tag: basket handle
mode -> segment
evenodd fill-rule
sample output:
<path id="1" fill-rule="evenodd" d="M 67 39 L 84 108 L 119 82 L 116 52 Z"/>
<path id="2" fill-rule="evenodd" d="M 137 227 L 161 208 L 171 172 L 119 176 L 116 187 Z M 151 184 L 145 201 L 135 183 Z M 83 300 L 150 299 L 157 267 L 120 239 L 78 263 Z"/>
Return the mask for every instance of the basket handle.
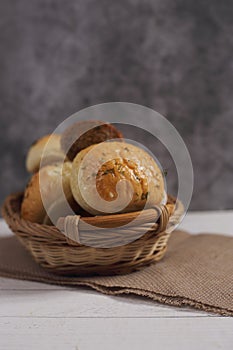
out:
<path id="1" fill-rule="evenodd" d="M 169 214 L 168 207 L 167 209 L 166 205 L 161 205 L 159 206 L 154 206 L 153 208 L 157 211 L 159 215 L 158 220 L 158 227 L 156 231 L 157 232 L 161 232 L 165 231 L 169 220 L 170 215 Z"/>
<path id="2" fill-rule="evenodd" d="M 78 245 L 82 244 L 79 229 L 80 216 L 78 215 L 67 215 L 69 216 L 59 218 L 56 225 L 60 231 L 64 232 L 63 233 L 66 237 L 68 243 L 74 245 Z M 158 226 L 156 230 L 156 233 L 164 232 L 166 230 L 170 215 L 169 211 L 165 204 L 160 206 L 153 206 L 151 209 L 155 210 L 157 213 L 156 217 L 158 218 L 157 224 Z"/>
<path id="3" fill-rule="evenodd" d="M 68 216 L 59 218 L 57 222 L 57 226 L 59 230 L 63 232 L 67 239 L 67 242 L 74 245 L 81 244 L 80 240 L 79 225 L 80 215 L 70 215 Z"/>

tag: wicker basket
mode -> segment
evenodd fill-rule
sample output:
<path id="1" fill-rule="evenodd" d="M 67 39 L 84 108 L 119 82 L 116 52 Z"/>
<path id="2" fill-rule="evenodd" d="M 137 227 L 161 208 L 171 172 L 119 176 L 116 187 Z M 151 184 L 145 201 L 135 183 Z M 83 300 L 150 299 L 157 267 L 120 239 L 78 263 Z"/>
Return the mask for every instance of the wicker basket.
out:
<path id="1" fill-rule="evenodd" d="M 158 206 L 143 211 L 139 217 L 139 212 L 103 216 L 87 217 L 82 217 L 78 224 L 78 216 L 62 218 L 59 221 L 60 228 L 64 233 L 60 232 L 58 228 L 54 226 L 43 225 L 23 220 L 20 216 L 20 209 L 22 198 L 22 193 L 11 195 L 7 197 L 4 203 L 2 212 L 5 219 L 11 229 L 34 258 L 41 266 L 52 272 L 65 275 L 120 274 L 129 273 L 151 263 L 159 260 L 164 256 L 170 234 L 165 228 L 176 224 L 179 220 L 183 212 L 183 206 L 179 201 L 175 202 L 174 198 L 169 197 L 168 202 L 165 206 Z M 113 246 L 109 248 L 102 248 L 104 240 L 113 242 Z M 85 231 L 85 226 L 83 222 L 96 226 L 95 229 Z M 69 228 L 74 224 L 76 228 L 71 235 L 78 235 L 78 243 L 75 236 L 70 236 Z M 120 230 L 116 227 L 128 223 L 127 227 Z M 129 244 L 127 242 L 132 235 L 132 240 Z"/>

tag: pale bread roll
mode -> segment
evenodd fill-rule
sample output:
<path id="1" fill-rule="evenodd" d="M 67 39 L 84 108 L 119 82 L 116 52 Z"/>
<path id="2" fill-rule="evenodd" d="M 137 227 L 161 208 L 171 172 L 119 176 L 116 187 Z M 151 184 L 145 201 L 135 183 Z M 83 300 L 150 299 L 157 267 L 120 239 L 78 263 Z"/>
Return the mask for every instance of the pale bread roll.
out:
<path id="1" fill-rule="evenodd" d="M 71 162 L 67 162 L 63 163 L 58 163 L 46 166 L 40 169 L 40 171 L 32 175 L 32 177 L 27 186 L 25 190 L 24 196 L 21 207 L 21 217 L 24 219 L 32 222 L 43 223 L 46 213 L 42 200 L 41 195 L 41 192 L 43 196 L 43 199 L 46 203 L 46 208 L 48 208 L 61 199 L 61 192 L 62 190 L 60 184 L 61 178 L 62 176 L 62 180 L 63 190 L 68 202 L 73 203 L 73 198 L 72 193 L 70 187 L 70 178 L 72 166 Z"/>
<path id="2" fill-rule="evenodd" d="M 28 172 L 33 173 L 39 170 L 42 156 L 43 155 L 43 166 L 45 165 L 52 164 L 59 161 L 63 161 L 66 158 L 63 151 L 61 150 L 60 143 L 61 136 L 57 134 L 50 134 L 52 135 L 47 135 L 39 139 L 35 142 L 33 143 L 29 149 L 26 160 L 26 167 Z M 44 149 L 47 143 L 49 144 L 46 148 L 46 153 L 43 154 Z"/>
<path id="3" fill-rule="evenodd" d="M 153 158 L 144 150 L 134 145 L 123 142 L 106 142 L 98 145 L 93 145 L 79 152 L 73 161 L 71 177 L 71 189 L 74 197 L 81 207 L 92 214 L 108 214 L 109 212 L 126 212 L 135 211 L 143 209 L 146 203 L 149 207 L 166 201 L 164 177 L 160 168 Z M 122 186 L 118 197 L 116 185 L 121 180 L 128 180 L 122 182 Z M 98 194 L 105 202 L 102 201 L 102 208 L 100 205 L 100 199 L 96 194 L 96 189 Z M 122 209 L 122 203 L 128 202 L 127 206 Z M 130 193 L 132 193 L 131 201 L 129 203 Z M 111 211 L 109 210 L 111 204 Z"/>
<path id="4" fill-rule="evenodd" d="M 49 225 L 53 225 L 57 223 L 57 220 L 61 217 L 65 217 L 69 215 L 79 214 L 80 215 L 83 211 L 77 203 L 73 198 L 69 198 L 69 203 L 70 207 L 66 206 L 67 202 L 66 199 L 62 198 L 55 201 L 48 207 L 47 212 L 43 220 L 43 224 Z"/>

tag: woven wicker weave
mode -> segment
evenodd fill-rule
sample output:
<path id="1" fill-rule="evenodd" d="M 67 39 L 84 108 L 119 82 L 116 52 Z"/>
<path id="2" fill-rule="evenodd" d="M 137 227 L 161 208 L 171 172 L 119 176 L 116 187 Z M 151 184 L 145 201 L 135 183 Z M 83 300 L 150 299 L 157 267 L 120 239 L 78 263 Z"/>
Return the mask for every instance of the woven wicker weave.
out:
<path id="1" fill-rule="evenodd" d="M 164 206 L 158 206 L 151 209 L 144 210 L 139 217 L 139 212 L 103 216 L 87 217 L 79 221 L 77 216 L 59 219 L 59 228 L 63 231 L 71 226 L 70 224 L 79 222 L 79 227 L 70 236 L 70 232 L 60 232 L 58 228 L 54 226 L 43 225 L 23 220 L 20 216 L 20 209 L 22 198 L 22 193 L 8 196 L 5 201 L 2 212 L 5 219 L 11 229 L 39 264 L 48 270 L 55 273 L 69 275 L 110 274 L 118 274 L 129 273 L 151 263 L 159 260 L 164 256 L 170 234 L 164 229 L 168 226 L 176 224 L 183 212 L 183 206 L 179 201 L 175 202 L 173 198 L 169 197 L 168 203 Z M 84 222 L 95 226 L 97 228 L 86 230 Z M 112 247 L 108 248 L 101 248 L 105 242 L 112 242 Z M 117 229 L 119 225 L 124 225 L 128 223 L 127 228 Z M 131 238 L 132 242 L 127 243 Z M 79 236 L 74 238 L 74 234 Z"/>

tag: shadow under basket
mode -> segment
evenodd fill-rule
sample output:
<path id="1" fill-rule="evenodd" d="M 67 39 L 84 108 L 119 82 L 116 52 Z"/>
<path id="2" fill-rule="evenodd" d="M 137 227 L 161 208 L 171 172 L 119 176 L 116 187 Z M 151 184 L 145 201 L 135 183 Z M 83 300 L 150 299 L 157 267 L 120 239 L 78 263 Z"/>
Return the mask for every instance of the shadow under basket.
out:
<path id="1" fill-rule="evenodd" d="M 23 197 L 22 193 L 9 195 L 5 201 L 2 210 L 3 216 L 9 226 L 36 261 L 43 267 L 49 271 L 57 274 L 78 276 L 85 275 L 103 275 L 126 274 L 137 270 L 144 266 L 160 260 L 164 256 L 172 227 L 178 223 L 183 213 L 183 206 L 181 202 L 169 196 L 167 204 L 158 206 L 139 212 L 89 217 L 69 216 L 58 219 L 57 227 L 39 224 L 23 220 L 20 215 L 21 202 Z"/>

